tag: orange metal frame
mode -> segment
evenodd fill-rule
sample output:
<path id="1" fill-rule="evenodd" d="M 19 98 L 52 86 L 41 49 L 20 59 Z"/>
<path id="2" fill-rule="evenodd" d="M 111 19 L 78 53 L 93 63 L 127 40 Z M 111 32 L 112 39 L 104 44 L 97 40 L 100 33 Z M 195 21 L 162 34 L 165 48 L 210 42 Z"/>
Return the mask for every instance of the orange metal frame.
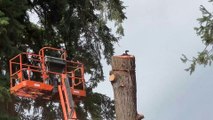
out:
<path id="1" fill-rule="evenodd" d="M 35 99 L 36 98 L 40 97 L 46 99 L 50 99 L 52 94 L 51 93 L 53 89 L 53 85 L 48 83 L 49 78 L 49 74 L 57 75 L 62 76 L 62 73 L 56 72 L 55 72 L 48 70 L 45 61 L 45 55 L 46 51 L 49 51 L 61 53 L 61 55 L 59 59 L 63 59 L 66 63 L 65 70 L 63 73 L 69 76 L 71 84 L 71 93 L 75 96 L 86 96 L 85 88 L 84 71 L 84 66 L 82 63 L 78 62 L 70 61 L 65 58 L 67 58 L 67 54 L 66 50 L 49 47 L 44 47 L 40 49 L 39 54 L 26 53 L 26 52 L 21 53 L 9 60 L 10 68 L 10 90 L 12 94 L 19 96 L 31 98 Z M 38 63 L 35 65 L 31 64 L 23 61 L 24 57 L 25 59 L 30 55 L 32 56 L 31 61 Z M 36 78 L 32 78 L 30 77 L 30 73 L 38 74 L 42 75 L 39 77 L 43 80 L 37 80 Z M 27 78 L 23 78 L 24 70 L 26 74 L 26 70 L 28 72 L 27 76 L 29 77 Z M 80 76 L 77 76 L 77 72 L 80 73 Z M 77 87 L 81 85 L 80 89 Z"/>
<path id="2" fill-rule="evenodd" d="M 67 55 L 66 50 L 49 47 L 44 47 L 40 49 L 39 54 L 35 54 L 23 52 L 24 53 L 19 54 L 13 58 L 9 61 L 10 67 L 10 90 L 11 94 L 13 94 L 17 96 L 35 99 L 38 98 L 46 99 L 48 100 L 52 98 L 52 92 L 54 88 L 54 85 L 49 83 L 50 79 L 50 74 L 55 75 L 59 75 L 61 79 L 60 81 L 61 81 L 58 85 L 58 91 L 59 95 L 57 99 L 59 99 L 61 104 L 64 117 L 64 120 L 69 120 L 67 119 L 75 120 L 77 119 L 75 110 L 72 110 L 68 101 L 68 94 L 72 94 L 76 100 L 80 98 L 78 97 L 82 97 L 86 96 L 85 86 L 84 73 L 84 66 L 83 64 L 79 62 L 75 62 L 67 60 Z M 56 59 L 61 59 L 65 61 L 66 63 L 63 73 L 47 70 L 48 66 L 45 62 L 46 55 L 46 51 L 53 51 L 59 53 L 61 53 L 61 56 Z M 64 86 L 64 81 L 66 76 L 69 76 L 68 79 L 71 84 L 70 88 L 70 93 L 65 92 L 69 90 Z M 33 74 L 39 74 L 40 80 L 37 78 L 32 78 Z M 26 56 L 31 56 L 30 61 L 31 59 L 31 63 L 27 62 L 26 61 L 30 59 Z M 34 61 L 37 64 L 33 64 Z M 72 115 L 69 114 L 72 113 Z M 77 97 L 74 96 L 79 96 Z M 25 61 L 24 60 L 25 57 Z"/>

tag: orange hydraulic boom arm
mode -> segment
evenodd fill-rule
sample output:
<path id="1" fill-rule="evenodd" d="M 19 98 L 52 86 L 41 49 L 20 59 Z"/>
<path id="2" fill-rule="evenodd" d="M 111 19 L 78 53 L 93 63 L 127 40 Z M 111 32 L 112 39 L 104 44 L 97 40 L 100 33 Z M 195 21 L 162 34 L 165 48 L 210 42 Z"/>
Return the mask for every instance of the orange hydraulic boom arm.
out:
<path id="1" fill-rule="evenodd" d="M 71 91 L 69 81 L 65 74 L 63 74 L 62 77 L 61 85 L 58 85 L 58 88 L 60 99 L 61 104 L 64 118 L 64 120 L 77 120 L 75 109 L 75 107 L 73 97 L 71 93 Z"/>

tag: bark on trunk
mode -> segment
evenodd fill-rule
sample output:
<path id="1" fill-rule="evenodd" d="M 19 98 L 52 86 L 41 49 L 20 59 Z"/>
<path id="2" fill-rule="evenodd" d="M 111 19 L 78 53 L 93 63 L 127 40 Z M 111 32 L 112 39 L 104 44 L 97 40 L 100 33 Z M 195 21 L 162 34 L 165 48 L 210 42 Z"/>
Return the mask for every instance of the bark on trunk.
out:
<path id="1" fill-rule="evenodd" d="M 114 92 L 115 105 L 116 119 L 117 120 L 138 120 L 143 118 L 143 115 L 141 115 L 137 114 L 137 110 L 136 87 L 135 65 L 135 57 L 130 55 L 126 55 L 122 56 L 113 56 L 111 66 L 112 64 L 112 70 L 110 73 L 110 80 L 112 84 Z"/>

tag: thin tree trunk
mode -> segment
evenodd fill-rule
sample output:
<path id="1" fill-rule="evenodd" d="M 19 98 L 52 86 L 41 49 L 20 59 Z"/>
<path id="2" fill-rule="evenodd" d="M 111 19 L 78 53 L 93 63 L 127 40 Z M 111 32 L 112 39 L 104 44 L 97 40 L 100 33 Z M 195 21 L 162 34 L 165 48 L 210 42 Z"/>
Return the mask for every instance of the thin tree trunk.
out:
<path id="1" fill-rule="evenodd" d="M 137 93 L 136 86 L 135 66 L 135 57 L 130 55 L 123 55 L 119 56 L 113 56 L 111 66 L 112 64 L 112 70 L 110 73 L 110 80 L 112 84 L 114 92 L 115 105 L 116 119 L 117 120 L 139 120 L 143 118 L 143 115 L 141 115 L 137 114 L 137 104 L 136 91 Z"/>

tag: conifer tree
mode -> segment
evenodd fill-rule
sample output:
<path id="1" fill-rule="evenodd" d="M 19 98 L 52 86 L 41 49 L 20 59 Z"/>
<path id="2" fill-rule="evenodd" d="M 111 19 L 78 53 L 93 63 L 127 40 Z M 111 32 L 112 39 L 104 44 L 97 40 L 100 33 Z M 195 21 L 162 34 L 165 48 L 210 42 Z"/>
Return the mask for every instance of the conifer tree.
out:
<path id="1" fill-rule="evenodd" d="M 36 52 L 42 47 L 45 46 L 60 47 L 61 43 L 65 44 L 65 47 L 69 54 L 69 58 L 73 60 L 77 60 L 85 64 L 85 72 L 91 76 L 87 83 L 87 98 L 78 105 L 77 112 L 82 120 L 91 119 L 114 119 L 114 105 L 113 100 L 106 96 L 99 93 L 94 93 L 93 88 L 97 87 L 98 83 L 104 80 L 104 76 L 101 61 L 103 58 L 108 63 L 110 63 L 110 59 L 114 52 L 114 46 L 124 34 L 122 23 L 126 17 L 124 13 L 125 6 L 121 0 L 0 0 L 0 70 L 3 72 L 0 72 L 0 102 L 1 106 L 0 113 L 0 117 L 11 119 L 13 118 L 24 119 L 58 119 L 62 118 L 60 108 L 52 102 L 34 101 L 26 99 L 10 96 L 9 91 L 9 71 L 8 63 L 9 59 L 22 51 L 25 51 L 27 45 Z M 36 24 L 29 19 L 32 13 L 38 14 L 39 22 L 40 23 Z M 115 35 L 107 25 L 108 22 L 114 23 L 116 32 Z M 26 115 L 26 110 L 30 111 L 34 111 L 32 115 Z"/>

